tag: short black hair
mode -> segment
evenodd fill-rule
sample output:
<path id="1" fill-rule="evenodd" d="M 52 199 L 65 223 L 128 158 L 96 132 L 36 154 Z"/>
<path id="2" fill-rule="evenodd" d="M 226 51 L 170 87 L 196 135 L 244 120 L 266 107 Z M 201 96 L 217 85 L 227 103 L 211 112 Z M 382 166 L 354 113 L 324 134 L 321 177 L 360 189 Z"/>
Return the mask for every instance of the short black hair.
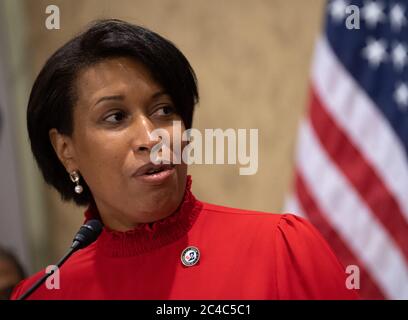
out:
<path id="1" fill-rule="evenodd" d="M 158 82 L 172 98 L 176 109 L 183 121 L 186 129 L 191 128 L 194 109 L 199 99 L 196 75 L 185 56 L 173 43 L 147 28 L 116 19 L 106 19 L 93 22 L 87 30 L 72 39 L 56 51 L 47 61 L 34 82 L 28 103 L 27 116 L 27 123 L 32 152 L 47 184 L 52 185 L 60 194 L 63 201 L 73 200 L 77 205 L 88 205 L 94 200 L 87 184 L 81 179 L 83 192 L 79 194 L 74 193 L 74 187 L 65 168 L 60 161 L 53 148 L 49 136 L 49 130 L 53 128 L 57 129 L 59 133 L 71 136 L 73 132 L 73 110 L 77 97 L 75 82 L 80 71 L 106 59 L 118 57 L 127 57 L 132 58 L 141 63 L 149 70 L 154 80 Z"/>

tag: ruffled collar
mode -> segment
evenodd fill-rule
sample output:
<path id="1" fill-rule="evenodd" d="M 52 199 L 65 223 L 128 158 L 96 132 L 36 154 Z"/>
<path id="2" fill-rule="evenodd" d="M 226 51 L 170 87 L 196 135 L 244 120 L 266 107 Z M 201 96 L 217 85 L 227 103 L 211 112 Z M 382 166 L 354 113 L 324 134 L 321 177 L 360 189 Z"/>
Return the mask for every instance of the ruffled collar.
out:
<path id="1" fill-rule="evenodd" d="M 121 257 L 132 256 L 148 252 L 178 240 L 188 232 L 194 223 L 202 207 L 202 203 L 194 197 L 191 191 L 192 180 L 190 174 L 187 177 L 186 187 L 183 199 L 177 210 L 169 216 L 163 219 L 150 223 L 145 223 L 141 224 L 134 229 L 124 232 L 117 231 L 104 227 L 103 231 L 96 242 L 97 250 L 102 252 L 106 255 L 114 257 Z M 99 213 L 94 203 L 92 203 L 85 212 L 85 216 L 86 220 L 93 219 L 100 219 Z"/>

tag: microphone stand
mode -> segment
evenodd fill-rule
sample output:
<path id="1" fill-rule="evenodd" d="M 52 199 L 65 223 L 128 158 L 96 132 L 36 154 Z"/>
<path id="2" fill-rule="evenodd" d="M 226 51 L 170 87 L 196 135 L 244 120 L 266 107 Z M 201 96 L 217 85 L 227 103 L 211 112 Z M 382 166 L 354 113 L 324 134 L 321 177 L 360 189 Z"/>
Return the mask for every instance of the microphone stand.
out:
<path id="1" fill-rule="evenodd" d="M 49 273 L 47 273 L 40 278 L 33 286 L 17 299 L 18 300 L 24 300 L 30 296 L 41 284 L 45 282 L 47 278 L 51 276 L 55 272 L 55 268 Z M 65 255 L 57 262 L 56 267 L 60 268 L 65 261 L 75 252 L 77 248 L 73 247 L 71 247 Z"/>
<path id="2" fill-rule="evenodd" d="M 89 220 L 86 224 L 82 225 L 80 229 L 76 235 L 72 244 L 70 248 L 66 254 L 57 262 L 56 267 L 59 269 L 74 252 L 80 249 L 84 248 L 97 239 L 100 234 L 102 230 L 102 223 L 98 220 Z M 39 286 L 45 282 L 47 278 L 51 276 L 55 272 L 55 268 L 49 273 L 47 273 L 35 282 L 33 286 L 28 289 L 25 293 L 20 296 L 17 300 L 23 300 L 29 297 Z"/>

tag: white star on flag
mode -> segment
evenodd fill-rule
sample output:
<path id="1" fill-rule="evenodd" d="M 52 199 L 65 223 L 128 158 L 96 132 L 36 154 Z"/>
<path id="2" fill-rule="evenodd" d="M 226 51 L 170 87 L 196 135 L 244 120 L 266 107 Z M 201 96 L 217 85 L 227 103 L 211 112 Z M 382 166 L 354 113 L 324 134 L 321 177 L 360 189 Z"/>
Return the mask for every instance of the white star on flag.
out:
<path id="1" fill-rule="evenodd" d="M 349 3 L 344 0 L 335 0 L 330 3 L 328 8 L 332 17 L 334 21 L 339 22 L 343 20 L 346 14 L 346 9 L 349 4 Z"/>
<path id="2" fill-rule="evenodd" d="M 403 67 L 404 68 L 408 61 L 407 49 L 406 45 L 405 45 L 401 43 L 397 43 L 394 47 L 391 54 L 393 63 L 395 67 L 398 71 L 402 71 Z"/>
<path id="3" fill-rule="evenodd" d="M 397 103 L 401 108 L 403 111 L 407 110 L 408 104 L 408 87 L 406 83 L 402 83 L 398 84 L 396 89 L 394 93 L 394 98 Z"/>
<path id="4" fill-rule="evenodd" d="M 387 57 L 386 46 L 387 46 L 385 41 L 383 40 L 378 40 L 368 39 L 367 41 L 367 45 L 363 50 L 363 56 L 369 61 L 370 65 L 374 67 L 378 67 L 381 62 L 385 61 Z"/>
<path id="5" fill-rule="evenodd" d="M 385 14 L 383 13 L 384 5 L 380 2 L 371 1 L 369 2 L 365 2 L 365 4 L 363 8 L 362 9 L 362 13 L 363 17 L 365 20 L 368 27 L 375 28 L 377 25 L 377 23 L 382 22 L 385 18 Z"/>
<path id="6" fill-rule="evenodd" d="M 392 28 L 396 31 L 400 31 L 401 27 L 406 24 L 407 20 L 404 13 L 405 9 L 402 5 L 397 3 L 398 4 L 394 4 L 390 10 L 390 19 Z"/>

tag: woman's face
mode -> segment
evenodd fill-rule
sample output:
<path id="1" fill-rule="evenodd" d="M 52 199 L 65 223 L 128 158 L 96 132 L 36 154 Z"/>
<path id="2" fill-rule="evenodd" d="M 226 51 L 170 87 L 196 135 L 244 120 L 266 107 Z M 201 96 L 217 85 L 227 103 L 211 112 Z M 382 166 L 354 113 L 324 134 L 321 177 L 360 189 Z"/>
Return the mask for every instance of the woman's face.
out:
<path id="1" fill-rule="evenodd" d="M 103 222 L 112 229 L 122 231 L 130 230 L 139 224 L 160 220 L 174 212 L 182 200 L 185 189 L 187 170 L 187 164 L 171 165 L 161 172 L 152 175 L 145 172 L 149 168 L 151 148 L 159 142 L 150 140 L 149 135 L 156 128 L 165 129 L 173 142 L 173 121 L 182 119 L 175 112 L 175 107 L 170 97 L 152 77 L 147 69 L 141 64 L 128 58 L 115 58 L 103 61 L 80 72 L 76 85 L 78 96 L 73 115 L 74 127 L 72 137 L 61 135 L 54 130 L 50 130 L 50 137 L 58 154 L 68 171 L 78 170 L 91 190 Z"/>

